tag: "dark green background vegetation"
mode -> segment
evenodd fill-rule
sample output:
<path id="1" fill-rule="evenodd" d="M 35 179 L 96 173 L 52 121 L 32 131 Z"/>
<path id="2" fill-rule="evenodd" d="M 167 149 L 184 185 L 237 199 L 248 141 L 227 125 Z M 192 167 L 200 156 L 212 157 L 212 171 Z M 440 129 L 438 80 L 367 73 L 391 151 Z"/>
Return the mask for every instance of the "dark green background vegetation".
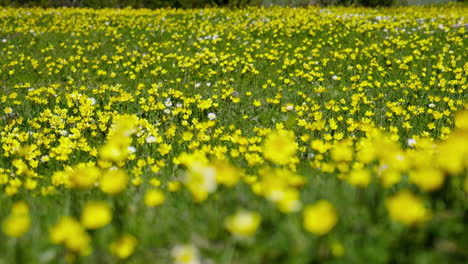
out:
<path id="1" fill-rule="evenodd" d="M 322 5 L 322 6 L 333 5 L 337 5 L 376 6 L 388 6 L 400 4 L 433 4 L 450 2 L 447 0 L 98 0 L 100 1 L 92 0 L 0 0 L 0 6 L 43 7 L 80 7 L 103 8 L 121 8 L 125 7 L 140 8 L 150 8 L 150 9 L 167 7 L 178 8 L 191 8 L 214 7 L 222 7 L 226 6 L 231 7 L 260 6 L 278 5 L 293 6 Z M 459 0 L 453 2 L 466 2 L 466 0 Z"/>

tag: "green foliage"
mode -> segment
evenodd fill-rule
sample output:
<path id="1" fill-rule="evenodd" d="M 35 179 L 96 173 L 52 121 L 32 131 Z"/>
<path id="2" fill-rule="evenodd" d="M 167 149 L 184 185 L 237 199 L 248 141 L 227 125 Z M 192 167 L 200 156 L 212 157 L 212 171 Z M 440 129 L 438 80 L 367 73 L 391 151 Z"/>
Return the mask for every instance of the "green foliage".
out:
<path id="1" fill-rule="evenodd" d="M 69 254 L 63 246 L 51 244 L 50 231 L 62 216 L 79 217 L 87 200 L 106 201 L 114 210 L 112 223 L 98 230 L 91 230 L 93 252 L 73 263 L 171 263 L 171 250 L 179 243 L 192 243 L 198 247 L 204 263 L 466 263 L 468 241 L 468 195 L 467 164 L 460 174 L 447 176 L 438 190 L 426 192 L 413 183 L 407 172 L 402 172 L 401 182 L 391 187 L 380 185 L 387 169 L 410 160 L 408 165 L 432 168 L 432 151 L 441 151 L 439 139 L 450 136 L 456 110 L 467 107 L 468 95 L 464 68 L 467 64 L 465 28 L 459 23 L 468 10 L 455 6 L 387 8 L 375 10 L 364 8 L 252 8 L 236 10 L 248 2 L 223 0 L 203 2 L 110 1 L 60 1 L 66 6 L 121 7 L 176 6 L 187 10 L 162 9 L 153 11 L 144 10 L 22 9 L 6 8 L 0 19 L 0 202 L 0 226 L 9 216 L 13 203 L 21 199 L 30 206 L 31 226 L 22 238 L 9 238 L 0 230 L 0 263 L 64 263 Z M 283 126 L 297 135 L 298 153 L 297 175 L 305 178 L 305 186 L 295 179 L 304 207 L 324 198 L 336 207 L 338 222 L 328 235 L 318 236 L 303 229 L 303 212 L 282 213 L 275 203 L 256 193 L 259 179 L 284 174 L 287 170 L 259 174 L 259 169 L 282 168 L 269 162 L 250 165 L 247 154 L 259 153 L 266 130 Z M 97 160 L 84 145 L 56 149 L 62 138 L 73 138 L 97 149 L 107 142 L 112 118 L 125 113 L 136 115 L 145 123 L 134 136 L 135 157 L 123 167 L 132 178 L 124 192 L 113 196 L 103 193 L 97 185 L 89 189 L 71 189 L 50 178 L 80 163 Z M 174 192 L 169 184 L 185 180 L 185 170 L 173 161 L 181 152 L 225 150 L 227 158 L 239 169 L 245 169 L 241 182 L 232 187 L 221 186 L 202 203 L 195 202 L 186 186 Z M 392 220 L 384 202 L 402 188 L 411 190 L 432 213 L 431 220 L 410 227 Z M 365 164 L 331 160 L 335 150 L 323 150 L 328 143 L 336 147 L 340 136 L 357 147 L 387 153 L 385 163 L 376 160 Z M 237 207 L 255 211 L 263 218 L 255 236 L 243 241 L 231 235 L 224 225 L 224 220 L 235 213 Z M 109 245 L 123 232 L 133 234 L 138 240 L 136 251 L 129 259 L 119 261 L 109 251 Z M 365 166 L 373 175 L 368 187 L 353 186 L 344 170 Z M 363 143 L 364 131 L 373 132 L 369 128 L 384 128 L 400 142 Z M 144 197 L 156 178 L 167 200 L 157 208 L 146 206 Z M 161 144 L 147 142 L 150 135 L 159 137 L 173 149 L 164 155 L 158 150 Z M 149 164 L 137 165 L 149 158 L 165 163 L 156 173 Z M 450 165 L 466 148 L 454 148 L 444 162 Z M 393 145 L 407 144 L 409 138 L 415 138 L 419 145 L 393 151 Z M 65 162 L 49 155 L 74 150 Z M 219 6 L 226 5 L 234 8 L 189 10 L 202 5 Z M 27 169 L 38 174 L 32 178 L 15 160 L 31 164 Z M 19 192 L 12 195 L 12 188 L 18 185 L 18 179 L 22 180 Z M 31 178 L 39 183 L 35 190 L 29 190 Z M 206 115 L 216 113 L 213 127 Z M 199 105 L 212 101 L 212 107 L 203 109 Z M 186 132 L 192 133 L 193 139 L 182 140 Z M 401 204 L 402 213 L 412 208 Z M 453 144 L 461 145 L 463 134 Z M 34 5 L 33 1 L 22 1 L 23 5 Z M 296 0 L 293 4 L 313 4 Z M 358 4 L 350 0 L 341 5 Z M 29 151 L 33 145 L 41 152 Z M 173 114 L 162 111 L 167 106 Z"/>
<path id="2" fill-rule="evenodd" d="M 255 5 L 259 5 L 261 1 L 255 0 L 102 0 L 98 1 L 92 0 L 0 0 L 0 5 L 3 6 L 26 7 L 76 7 L 102 8 L 122 8 L 126 7 L 139 8 L 147 8 L 152 9 L 168 7 L 173 8 L 197 8 L 221 6 L 234 7 L 241 7 Z"/>
<path id="3" fill-rule="evenodd" d="M 229 7 L 238 8 L 248 6 L 271 5 L 297 6 L 318 5 L 324 6 L 337 5 L 376 6 L 389 6 L 395 4 L 395 0 L 284 0 L 273 0 L 269 1 L 261 0 L 102 0 L 98 1 L 92 0 L 0 0 L 0 6 L 31 7 L 78 7 L 101 8 L 121 8 L 125 7 L 140 8 L 149 8 L 151 9 L 169 7 L 174 8 L 191 8 L 216 7 Z"/>

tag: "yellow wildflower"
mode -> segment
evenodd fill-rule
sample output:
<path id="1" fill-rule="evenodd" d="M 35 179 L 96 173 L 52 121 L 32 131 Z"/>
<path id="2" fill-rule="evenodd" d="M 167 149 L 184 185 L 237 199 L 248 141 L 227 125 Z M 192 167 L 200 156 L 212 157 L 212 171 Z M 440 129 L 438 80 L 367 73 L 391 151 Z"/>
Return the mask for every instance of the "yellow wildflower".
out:
<path id="1" fill-rule="evenodd" d="M 293 133 L 277 132 L 269 134 L 264 143 L 263 148 L 264 157 L 268 160 L 280 165 L 284 165 L 289 163 L 291 159 L 295 156 L 297 149 L 297 144 L 294 137 Z"/>
<path id="2" fill-rule="evenodd" d="M 331 251 L 332 255 L 336 257 L 340 257 L 344 255 L 345 251 L 345 249 L 342 243 L 338 242 L 339 241 L 334 241 L 331 245 Z"/>
<path id="3" fill-rule="evenodd" d="M 371 180 L 371 175 L 369 171 L 363 168 L 356 168 L 352 170 L 349 175 L 348 182 L 352 185 L 360 187 L 367 187 Z"/>
<path id="4" fill-rule="evenodd" d="M 14 237 L 19 237 L 26 233 L 30 226 L 31 220 L 29 214 L 29 209 L 26 203 L 21 201 L 22 202 L 17 202 L 13 205 L 11 213 L 7 218 L 3 221 L 2 230 L 7 236 Z"/>
<path id="5" fill-rule="evenodd" d="M 198 250 L 195 246 L 190 244 L 185 244 L 187 245 L 178 245 L 173 248 L 171 253 L 174 261 L 174 264 L 199 264 L 201 263 L 199 255 Z"/>
<path id="6" fill-rule="evenodd" d="M 432 191 L 440 188 L 442 185 L 444 181 L 444 176 L 442 172 L 434 168 L 424 168 L 419 170 L 413 171 L 411 171 L 409 175 L 410 181 L 416 184 L 417 186 L 426 191 Z"/>
<path id="7" fill-rule="evenodd" d="M 391 197 L 387 198 L 385 204 L 389 212 L 391 218 L 396 221 L 408 225 L 412 225 L 420 223 L 426 221 L 430 219 L 430 215 L 429 210 L 425 208 L 423 202 L 417 197 L 408 190 L 402 190 L 398 192 L 398 193 Z"/>
<path id="8" fill-rule="evenodd" d="M 126 259 L 131 255 L 132 255 L 134 251 L 137 244 L 137 240 L 136 239 L 133 235 L 129 234 L 124 234 L 117 240 L 111 243 L 110 248 L 111 253 L 121 259 Z"/>
<path id="9" fill-rule="evenodd" d="M 90 242 L 90 238 L 84 229 L 77 220 L 72 217 L 67 216 L 61 218 L 59 222 L 51 229 L 50 238 L 53 244 L 59 244 L 63 243 L 69 250 L 79 253 L 82 255 L 88 255 L 91 251 Z"/>
<path id="10" fill-rule="evenodd" d="M 121 192 L 125 189 L 128 182 L 129 178 L 126 172 L 120 169 L 116 169 L 118 170 L 107 170 L 102 176 L 100 180 L 100 189 L 104 192 L 108 194 L 117 194 Z"/>
<path id="11" fill-rule="evenodd" d="M 227 186 L 232 186 L 236 185 L 239 180 L 241 176 L 241 171 L 233 166 L 227 161 L 223 160 L 218 160 L 212 163 L 216 171 L 216 181 L 221 184 L 223 184 Z"/>
<path id="12" fill-rule="evenodd" d="M 464 111 L 458 113 L 455 117 L 455 124 L 458 129 L 464 130 L 468 131 L 468 110 L 464 110 Z"/>
<path id="13" fill-rule="evenodd" d="M 226 218 L 225 223 L 226 228 L 233 234 L 239 237 L 247 237 L 251 236 L 255 233 L 259 226 L 261 221 L 261 217 L 258 213 L 244 210 L 239 210 L 236 214 Z"/>
<path id="14" fill-rule="evenodd" d="M 100 171 L 97 167 L 91 166 L 92 167 L 87 166 L 89 167 L 78 167 L 74 168 L 70 176 L 70 181 L 73 187 L 78 188 L 89 188 L 94 186 L 94 185 L 97 181 L 100 175 Z"/>
<path id="15" fill-rule="evenodd" d="M 164 194 L 161 190 L 155 189 L 151 189 L 147 191 L 144 197 L 144 201 L 147 206 L 153 207 L 161 205 L 164 202 L 165 198 Z"/>
<path id="16" fill-rule="evenodd" d="M 335 209 L 332 204 L 325 200 L 320 200 L 314 204 L 306 206 L 304 210 L 304 228 L 308 231 L 318 235 L 323 235 L 331 231 L 336 224 L 338 220 L 337 215 Z"/>
<path id="17" fill-rule="evenodd" d="M 112 219 L 112 214 L 111 210 L 107 204 L 103 202 L 96 202 L 92 201 L 87 203 L 84 208 L 82 213 L 81 220 L 83 226 L 89 229 L 97 229 L 106 226 Z"/>

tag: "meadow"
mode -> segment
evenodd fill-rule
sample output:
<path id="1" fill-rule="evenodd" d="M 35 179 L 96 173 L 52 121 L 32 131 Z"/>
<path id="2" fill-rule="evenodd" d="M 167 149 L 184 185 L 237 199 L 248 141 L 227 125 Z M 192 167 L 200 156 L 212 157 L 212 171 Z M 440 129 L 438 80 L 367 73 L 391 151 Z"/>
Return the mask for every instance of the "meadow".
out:
<path id="1" fill-rule="evenodd" d="M 211 9 L 149 9 L 0 8 L 0 263 L 173 263 L 177 264 L 258 263 L 466 263 L 468 259 L 468 180 L 467 5 L 458 4 L 423 7 L 397 7 L 377 9 L 342 7 Z"/>

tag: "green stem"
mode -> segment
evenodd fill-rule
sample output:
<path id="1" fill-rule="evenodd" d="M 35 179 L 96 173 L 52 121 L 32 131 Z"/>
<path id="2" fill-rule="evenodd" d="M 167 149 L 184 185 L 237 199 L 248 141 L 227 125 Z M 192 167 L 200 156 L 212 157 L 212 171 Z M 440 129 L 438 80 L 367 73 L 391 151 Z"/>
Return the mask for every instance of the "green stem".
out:
<path id="1" fill-rule="evenodd" d="M 22 251 L 22 247 L 19 238 L 15 238 L 17 239 L 14 239 L 14 250 L 15 254 L 14 259 L 15 257 L 15 263 L 19 264 L 24 263 L 24 261 Z"/>
<path id="2" fill-rule="evenodd" d="M 221 262 L 221 263 L 225 264 L 229 264 L 232 263 L 232 259 L 234 255 L 235 249 L 235 241 L 232 241 L 232 239 L 230 239 L 225 248 Z"/>

